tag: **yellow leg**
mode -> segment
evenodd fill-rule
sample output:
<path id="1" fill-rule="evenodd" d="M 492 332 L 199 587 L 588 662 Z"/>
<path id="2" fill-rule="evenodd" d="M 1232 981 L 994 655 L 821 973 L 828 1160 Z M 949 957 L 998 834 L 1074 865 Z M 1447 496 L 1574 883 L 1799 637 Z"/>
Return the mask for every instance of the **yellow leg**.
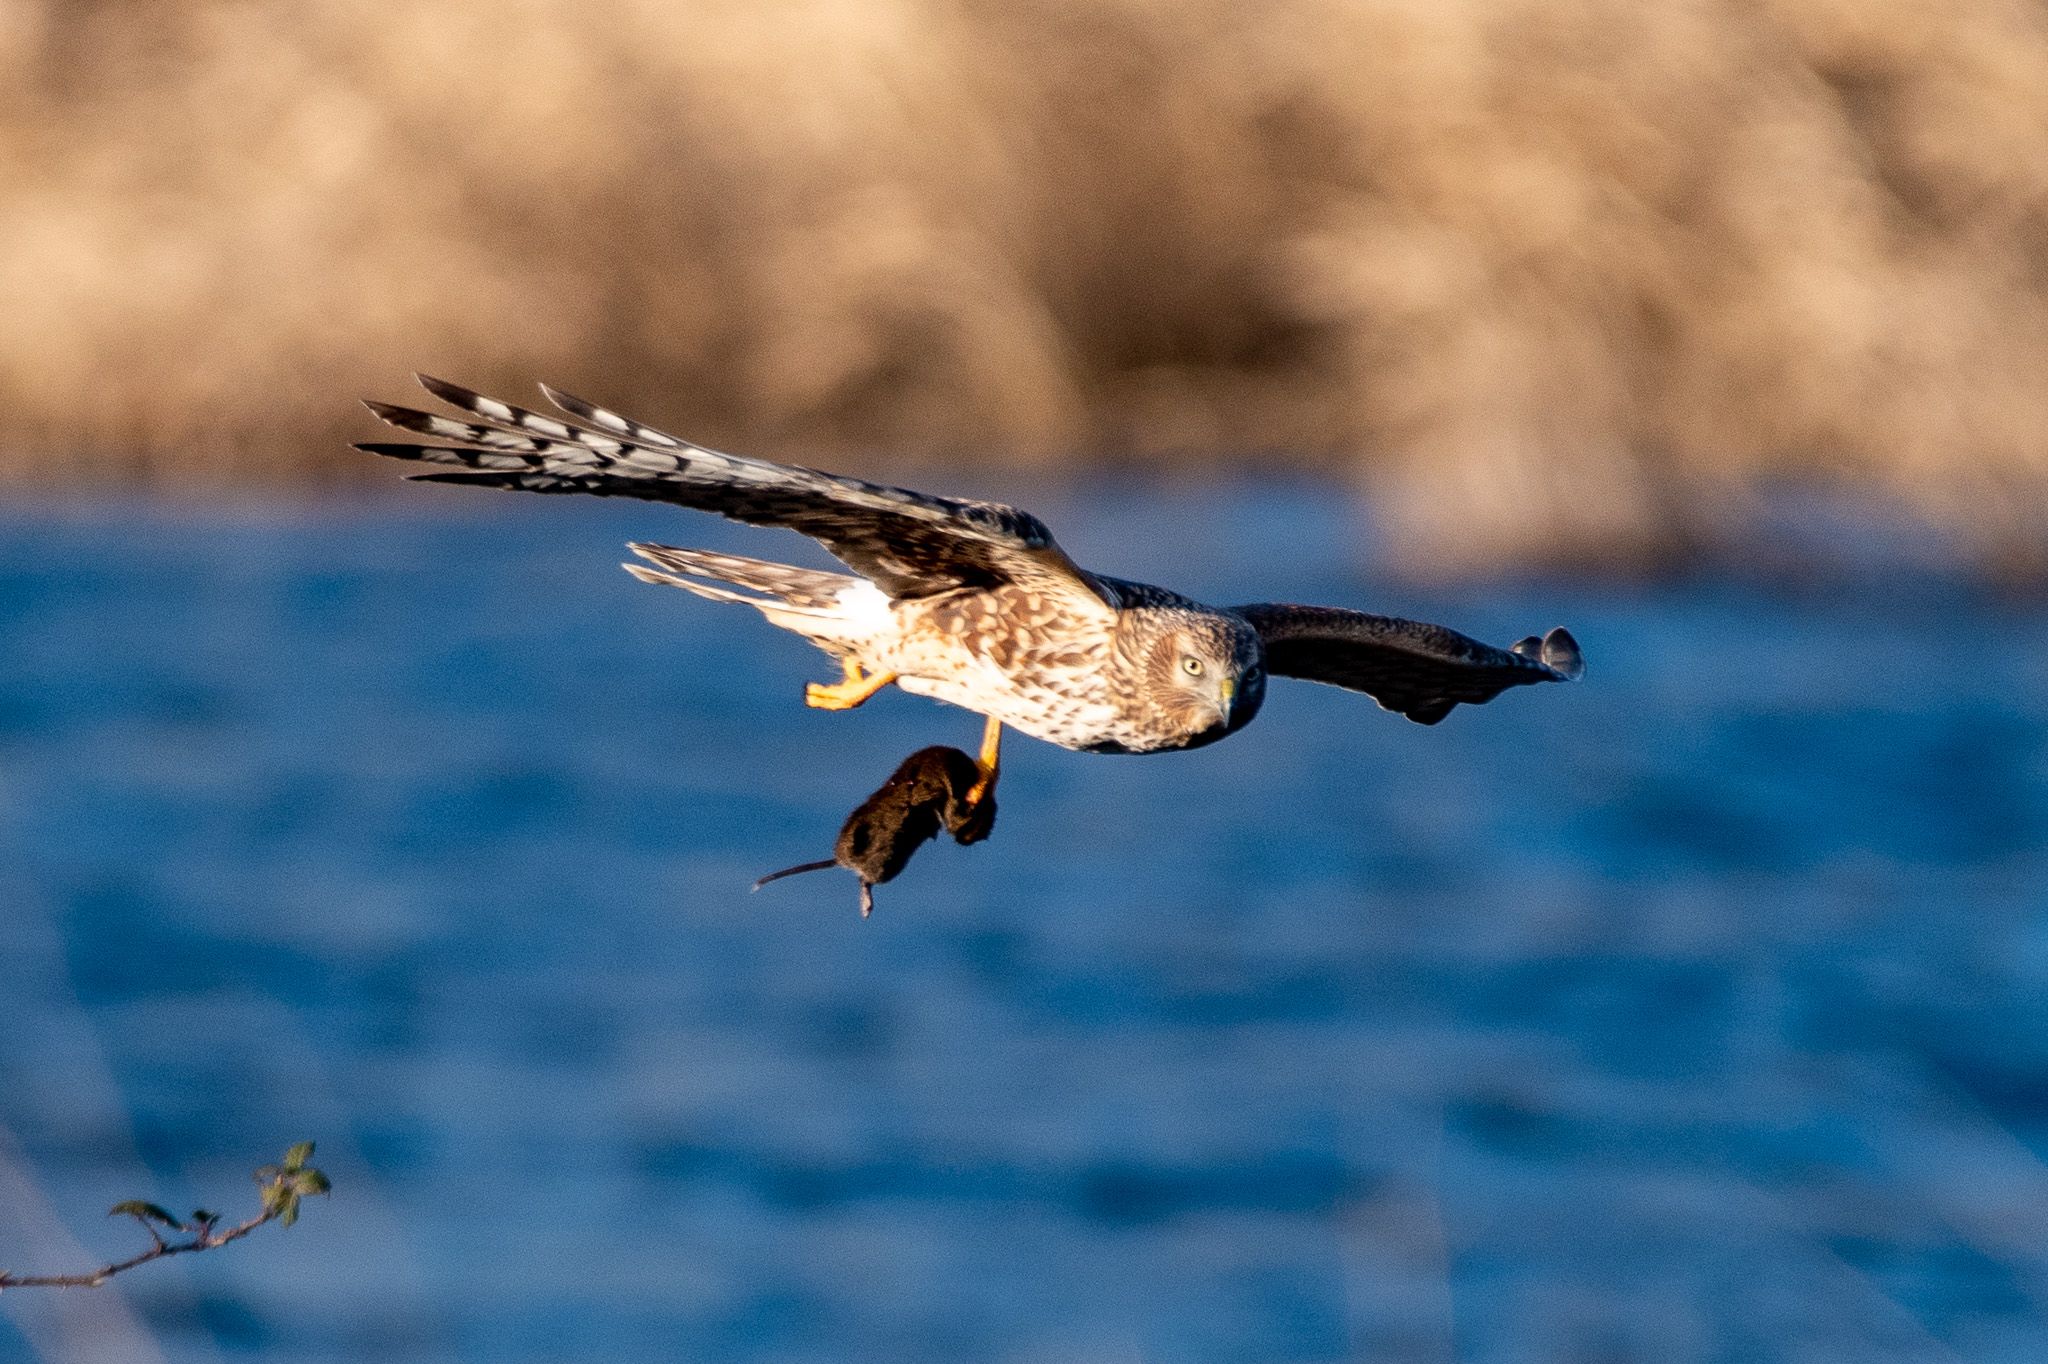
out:
<path id="1" fill-rule="evenodd" d="M 856 661 L 849 658 L 842 660 L 844 682 L 837 684 L 808 684 L 804 697 L 808 706 L 829 710 L 844 710 L 856 708 L 898 678 L 894 671 L 866 673 Z"/>
<path id="2" fill-rule="evenodd" d="M 1001 738 L 1003 727 L 1000 721 L 992 717 L 986 720 L 979 760 L 981 775 L 967 793 L 966 802 L 970 808 L 977 805 L 991 793 L 999 776 Z"/>

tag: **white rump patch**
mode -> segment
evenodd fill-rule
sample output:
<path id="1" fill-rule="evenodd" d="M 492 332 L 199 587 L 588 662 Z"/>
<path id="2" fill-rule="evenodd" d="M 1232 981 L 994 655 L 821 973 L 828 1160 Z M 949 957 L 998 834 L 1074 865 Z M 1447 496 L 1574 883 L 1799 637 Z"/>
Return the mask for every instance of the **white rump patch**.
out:
<path id="1" fill-rule="evenodd" d="M 890 598 L 867 579 L 857 579 L 836 591 L 837 618 L 845 623 L 850 633 L 870 637 L 892 633 L 897 629 Z"/>

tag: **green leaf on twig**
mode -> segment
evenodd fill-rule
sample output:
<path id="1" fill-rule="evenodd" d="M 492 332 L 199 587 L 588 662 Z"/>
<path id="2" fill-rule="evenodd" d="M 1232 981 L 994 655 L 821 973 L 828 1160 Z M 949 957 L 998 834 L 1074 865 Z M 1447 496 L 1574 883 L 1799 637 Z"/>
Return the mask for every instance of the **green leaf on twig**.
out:
<path id="1" fill-rule="evenodd" d="M 314 1142 L 303 1142 L 295 1145 L 288 1150 L 281 1165 L 264 1166 L 256 1172 L 256 1179 L 262 1187 L 263 1212 L 288 1228 L 298 1219 L 300 1198 L 329 1194 L 332 1185 L 324 1172 L 306 1163 L 314 1150 Z"/>
<path id="2" fill-rule="evenodd" d="M 141 1200 L 126 1200 L 111 1206 L 108 1216 L 130 1216 L 146 1224 L 155 1222 L 175 1231 L 184 1231 L 186 1226 L 160 1205 Z"/>

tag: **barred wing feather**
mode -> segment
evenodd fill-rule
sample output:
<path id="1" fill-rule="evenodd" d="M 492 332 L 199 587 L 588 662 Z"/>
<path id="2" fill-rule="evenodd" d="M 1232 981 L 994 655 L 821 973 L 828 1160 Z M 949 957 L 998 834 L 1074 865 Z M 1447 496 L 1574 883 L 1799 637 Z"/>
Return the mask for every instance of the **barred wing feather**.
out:
<path id="1" fill-rule="evenodd" d="M 585 426 L 536 413 L 427 376 L 416 376 L 426 389 L 476 421 L 375 402 L 365 404 L 384 423 L 432 438 L 437 444 L 361 443 L 355 447 L 370 453 L 459 469 L 413 476 L 416 480 L 533 491 L 628 497 L 687 506 L 753 525 L 788 528 L 809 536 L 894 598 L 920 597 L 961 587 L 1024 583 L 1108 609 L 1104 588 L 1071 561 L 1038 518 L 1008 505 L 935 496 L 810 469 L 717 452 L 686 442 L 544 385 L 548 398 Z"/>

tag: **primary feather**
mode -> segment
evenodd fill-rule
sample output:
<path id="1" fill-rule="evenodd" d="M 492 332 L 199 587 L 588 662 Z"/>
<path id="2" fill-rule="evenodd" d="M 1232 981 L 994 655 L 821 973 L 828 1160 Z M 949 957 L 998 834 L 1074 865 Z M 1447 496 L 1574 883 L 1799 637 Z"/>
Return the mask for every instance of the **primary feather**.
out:
<path id="1" fill-rule="evenodd" d="M 825 472 L 727 454 L 678 440 L 563 393 L 543 390 L 566 411 L 619 434 L 606 434 L 528 411 L 441 380 L 418 376 L 430 393 L 483 420 L 478 424 L 384 403 L 367 404 L 380 421 L 451 444 L 360 443 L 356 448 L 388 457 L 459 467 L 463 471 L 415 475 L 419 481 L 665 501 L 716 513 L 742 523 L 789 528 L 810 536 L 893 597 L 918 597 L 961 587 L 1021 583 L 1101 598 L 1100 588 L 1070 561 L 1038 518 L 1002 504 L 939 497 Z"/>

